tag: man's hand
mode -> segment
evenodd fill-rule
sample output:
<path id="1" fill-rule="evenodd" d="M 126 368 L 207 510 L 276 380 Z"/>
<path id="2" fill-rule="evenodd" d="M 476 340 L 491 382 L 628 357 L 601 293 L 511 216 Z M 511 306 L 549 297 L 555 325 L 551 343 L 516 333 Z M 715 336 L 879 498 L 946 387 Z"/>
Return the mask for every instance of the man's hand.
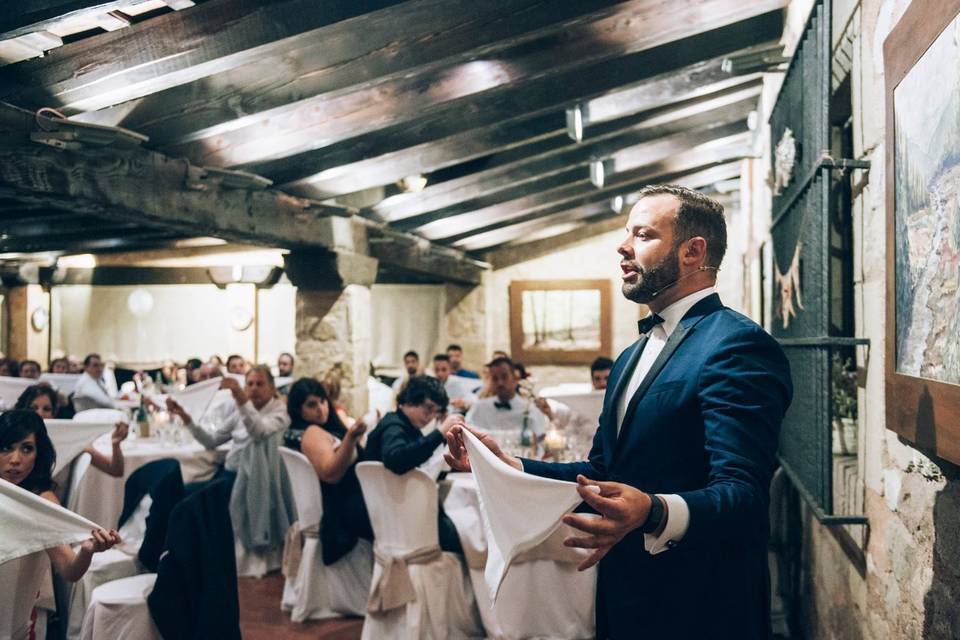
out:
<path id="1" fill-rule="evenodd" d="M 534 401 L 535 406 L 543 413 L 548 420 L 554 420 L 554 416 L 552 411 L 548 403 L 546 398 L 538 397 Z"/>
<path id="2" fill-rule="evenodd" d="M 620 542 L 626 535 L 646 522 L 651 509 L 652 497 L 638 489 L 622 483 L 593 481 L 579 474 L 577 491 L 583 500 L 597 511 L 603 517 L 597 518 L 582 514 L 568 514 L 563 518 L 563 522 L 590 535 L 567 538 L 564 542 L 565 546 L 592 549 L 596 550 L 578 566 L 578 570 L 582 571 L 594 565 L 602 559 L 614 545 Z M 593 487 L 599 487 L 598 494 Z"/>
<path id="3" fill-rule="evenodd" d="M 459 414 L 448 414 L 438 427 L 438 430 L 445 436 L 455 426 L 464 424 L 463 416 Z"/>
<path id="4" fill-rule="evenodd" d="M 193 423 L 191 416 L 187 413 L 183 407 L 177 403 L 171 395 L 166 398 L 166 405 L 167 409 L 171 414 L 179 416 L 185 425 L 189 425 Z"/>
<path id="5" fill-rule="evenodd" d="M 247 402 L 248 398 L 245 392 L 241 387 L 238 381 L 231 377 L 223 377 L 220 384 L 220 389 L 226 389 L 230 390 L 237 405 L 241 406 Z"/>
<path id="6" fill-rule="evenodd" d="M 522 465 L 517 458 L 509 456 L 502 451 L 498 444 L 490 435 L 461 423 L 452 427 L 446 435 L 449 450 L 443 457 L 453 470 L 457 471 L 470 472 L 471 468 L 464 441 L 463 429 L 469 430 L 485 446 L 501 460 L 516 469 L 522 470 Z"/>
<path id="7" fill-rule="evenodd" d="M 353 442 L 357 442 L 367 430 L 367 426 L 362 418 L 357 420 L 347 428 L 346 434 L 346 438 L 351 440 Z"/>

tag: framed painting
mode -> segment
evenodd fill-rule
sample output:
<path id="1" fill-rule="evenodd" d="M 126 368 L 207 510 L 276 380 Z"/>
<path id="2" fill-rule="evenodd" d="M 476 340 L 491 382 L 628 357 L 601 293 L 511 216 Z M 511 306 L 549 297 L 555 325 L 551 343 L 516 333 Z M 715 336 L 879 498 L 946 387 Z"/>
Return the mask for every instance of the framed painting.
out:
<path id="1" fill-rule="evenodd" d="M 525 364 L 548 364 L 565 365 L 590 364 L 597 356 L 610 354 L 612 340 L 611 319 L 611 284 L 609 280 L 538 280 L 534 281 L 514 281 L 509 285 L 511 350 L 514 359 Z"/>
<path id="2" fill-rule="evenodd" d="M 926 453 L 960 464 L 960 334 L 960 0 L 913 0 L 884 43 L 886 91 L 886 152 L 887 280 L 885 365 L 887 426 Z"/>

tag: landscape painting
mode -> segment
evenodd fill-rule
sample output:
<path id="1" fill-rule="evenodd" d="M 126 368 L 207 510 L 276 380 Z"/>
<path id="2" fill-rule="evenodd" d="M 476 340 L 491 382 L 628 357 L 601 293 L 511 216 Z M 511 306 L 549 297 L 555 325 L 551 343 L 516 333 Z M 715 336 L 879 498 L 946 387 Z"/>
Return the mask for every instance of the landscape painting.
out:
<path id="1" fill-rule="evenodd" d="M 960 264 L 960 20 L 959 16 L 948 24 L 896 87 L 893 94 L 895 132 L 894 161 L 895 331 L 896 371 L 901 374 L 960 385 Z"/>

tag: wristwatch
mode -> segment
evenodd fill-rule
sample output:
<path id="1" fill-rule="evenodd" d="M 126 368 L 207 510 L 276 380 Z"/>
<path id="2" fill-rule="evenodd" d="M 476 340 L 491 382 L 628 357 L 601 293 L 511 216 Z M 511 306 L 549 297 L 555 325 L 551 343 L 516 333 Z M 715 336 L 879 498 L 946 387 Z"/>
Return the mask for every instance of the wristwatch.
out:
<path id="1" fill-rule="evenodd" d="M 650 511 L 646 520 L 642 526 L 641 531 L 648 534 L 653 533 L 659 528 L 663 520 L 665 513 L 664 505 L 660 498 L 654 494 L 650 495 L 652 502 Z"/>

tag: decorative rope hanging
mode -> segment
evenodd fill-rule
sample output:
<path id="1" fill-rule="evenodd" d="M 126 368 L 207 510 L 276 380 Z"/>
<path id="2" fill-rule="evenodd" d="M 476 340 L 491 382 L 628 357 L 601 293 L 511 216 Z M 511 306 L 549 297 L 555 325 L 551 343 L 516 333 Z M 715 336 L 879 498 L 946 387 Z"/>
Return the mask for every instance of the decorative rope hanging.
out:
<path id="1" fill-rule="evenodd" d="M 779 311 L 784 329 L 788 329 L 791 317 L 797 317 L 797 313 L 793 303 L 794 293 L 796 297 L 796 307 L 802 310 L 804 309 L 801 298 L 800 271 L 800 256 L 803 243 L 798 241 L 791 264 L 786 273 L 781 273 L 774 255 L 775 281 L 780 291 L 780 304 Z"/>

